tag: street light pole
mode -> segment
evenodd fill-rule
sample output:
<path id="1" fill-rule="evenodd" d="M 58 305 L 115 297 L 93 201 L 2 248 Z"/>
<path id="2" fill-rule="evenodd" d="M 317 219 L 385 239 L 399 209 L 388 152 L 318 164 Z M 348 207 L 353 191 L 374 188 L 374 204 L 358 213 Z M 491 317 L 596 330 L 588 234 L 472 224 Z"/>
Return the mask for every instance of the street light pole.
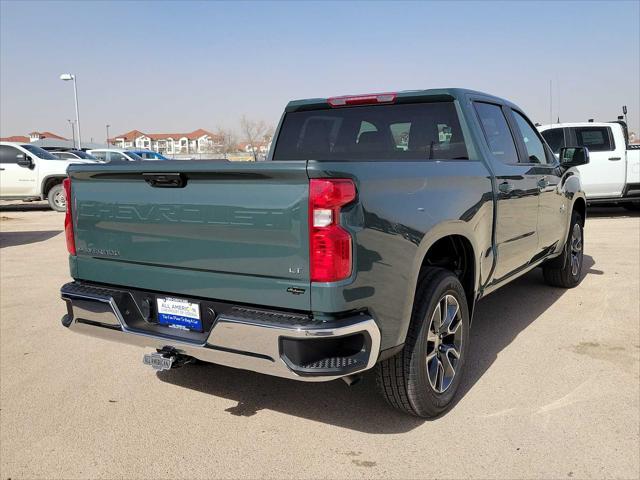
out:
<path id="1" fill-rule="evenodd" d="M 73 120 L 68 119 L 68 121 L 71 127 L 72 131 L 72 138 L 74 149 L 76 145 L 75 136 L 75 122 L 71 121 Z"/>
<path id="2" fill-rule="evenodd" d="M 79 113 L 78 102 L 77 87 L 76 78 L 74 74 L 73 78 L 74 94 L 75 102 L 76 120 L 77 124 L 78 140 L 78 149 L 80 150 L 82 149 L 81 142 L 81 135 L 80 124 Z"/>
<path id="3" fill-rule="evenodd" d="M 78 135 L 78 149 L 81 150 L 81 135 L 79 115 L 78 100 L 76 79 L 75 75 L 71 74 L 61 74 L 60 79 L 64 81 L 68 81 L 72 80 L 74 89 L 75 108 L 76 116 L 76 123 Z"/>
<path id="4" fill-rule="evenodd" d="M 109 146 L 109 129 L 110 125 L 108 124 L 106 124 L 106 144 L 108 148 Z"/>

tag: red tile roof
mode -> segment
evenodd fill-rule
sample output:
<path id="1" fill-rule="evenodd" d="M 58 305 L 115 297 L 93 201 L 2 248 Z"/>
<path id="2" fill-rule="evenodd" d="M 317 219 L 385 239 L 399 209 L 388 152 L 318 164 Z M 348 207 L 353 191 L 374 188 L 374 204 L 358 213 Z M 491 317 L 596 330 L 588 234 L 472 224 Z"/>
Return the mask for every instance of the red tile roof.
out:
<path id="1" fill-rule="evenodd" d="M 108 139 L 112 142 L 120 138 L 124 138 L 125 141 L 131 141 L 141 136 L 146 136 L 153 140 L 167 139 L 171 138 L 177 140 L 185 137 L 190 140 L 195 140 L 203 136 L 208 135 L 215 139 L 220 139 L 223 137 L 203 129 L 198 129 L 188 133 L 145 133 L 138 130 L 133 130 L 110 139 Z"/>
<path id="2" fill-rule="evenodd" d="M 123 138 L 127 141 L 132 140 L 140 136 L 147 135 L 142 132 L 137 130 L 133 130 L 128 132 L 109 139 L 109 141 L 115 141 L 116 138 Z"/>
<path id="3" fill-rule="evenodd" d="M 12 136 L 0 138 L 0 141 L 15 142 L 25 143 L 29 143 L 30 142 L 30 138 L 26 136 L 21 136 L 17 135 L 19 136 Z"/>
<path id="4" fill-rule="evenodd" d="M 33 131 L 35 132 L 30 132 L 30 135 L 35 134 L 39 135 L 41 139 L 42 138 L 47 138 L 63 140 L 68 140 L 68 139 L 48 131 L 43 132 Z"/>

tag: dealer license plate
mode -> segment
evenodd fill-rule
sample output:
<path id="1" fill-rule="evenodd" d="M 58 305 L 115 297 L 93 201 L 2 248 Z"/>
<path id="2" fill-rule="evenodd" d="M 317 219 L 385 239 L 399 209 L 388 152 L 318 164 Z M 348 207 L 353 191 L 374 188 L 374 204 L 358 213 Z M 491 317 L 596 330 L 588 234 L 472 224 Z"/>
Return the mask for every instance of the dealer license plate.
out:
<path id="1" fill-rule="evenodd" d="M 200 315 L 200 307 L 198 303 L 190 302 L 184 299 L 173 298 L 169 297 L 161 297 L 157 299 L 158 323 L 165 325 L 172 328 L 187 330 L 203 331 Z"/>

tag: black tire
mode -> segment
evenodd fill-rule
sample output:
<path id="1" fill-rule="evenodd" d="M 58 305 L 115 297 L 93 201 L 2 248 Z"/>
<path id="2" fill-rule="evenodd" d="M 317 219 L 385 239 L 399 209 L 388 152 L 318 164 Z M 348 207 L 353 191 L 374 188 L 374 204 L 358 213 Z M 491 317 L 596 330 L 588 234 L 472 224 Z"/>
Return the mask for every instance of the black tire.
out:
<path id="1" fill-rule="evenodd" d="M 622 207 L 630 211 L 640 211 L 640 203 L 629 203 L 621 205 L 624 206 Z"/>
<path id="2" fill-rule="evenodd" d="M 465 292 L 458 278 L 450 271 L 440 268 L 428 268 L 419 283 L 411 321 L 404 347 L 398 354 L 377 364 L 377 384 L 382 394 L 391 406 L 405 413 L 425 418 L 430 418 L 440 415 L 450 407 L 461 381 L 468 348 L 469 328 L 469 314 Z M 454 374 L 447 387 L 438 391 L 438 378 L 444 381 L 439 387 L 444 387 L 445 377 L 437 377 L 440 373 L 440 364 L 436 363 L 436 377 L 432 383 L 434 359 L 427 361 L 427 355 L 435 351 L 442 352 L 433 341 L 429 341 L 428 337 L 433 338 L 432 323 L 437 309 L 446 301 L 450 301 L 449 296 L 455 298 L 458 307 L 459 317 L 454 323 L 461 329 L 458 359 L 455 363 Z M 450 335 L 435 341 L 446 349 L 453 337 Z M 447 350 L 443 357 L 453 359 L 451 350 Z M 442 360 L 442 365 L 449 361 L 448 366 L 452 365 L 451 360 Z M 454 305 L 446 304 L 452 309 Z"/>
<path id="3" fill-rule="evenodd" d="M 49 191 L 47 195 L 47 199 L 50 207 L 54 210 L 58 212 L 66 212 L 66 200 L 65 195 L 62 184 L 55 184 Z"/>
<path id="4" fill-rule="evenodd" d="M 572 288 L 576 286 L 580 283 L 582 276 L 583 255 L 584 249 L 583 220 L 580 214 L 574 210 L 572 214 L 570 227 L 563 252 L 559 257 L 544 265 L 543 266 L 543 275 L 546 283 L 552 286 L 563 288 Z"/>

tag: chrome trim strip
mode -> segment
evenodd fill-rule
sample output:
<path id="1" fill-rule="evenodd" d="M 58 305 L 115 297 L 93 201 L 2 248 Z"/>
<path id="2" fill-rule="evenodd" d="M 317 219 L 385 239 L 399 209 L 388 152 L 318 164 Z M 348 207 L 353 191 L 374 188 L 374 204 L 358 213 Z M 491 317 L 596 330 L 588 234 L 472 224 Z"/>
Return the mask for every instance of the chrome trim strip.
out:
<path id="1" fill-rule="evenodd" d="M 62 292 L 62 299 L 70 303 L 73 318 L 67 327 L 72 331 L 107 340 L 154 349 L 173 348 L 178 352 L 204 361 L 295 380 L 311 382 L 328 381 L 370 369 L 375 365 L 380 351 L 380 332 L 374 320 L 369 316 L 362 314 L 356 318 L 345 319 L 345 325 L 333 328 L 311 327 L 291 327 L 263 324 L 244 319 L 230 318 L 220 315 L 206 341 L 202 344 L 174 339 L 167 339 L 143 332 L 129 330 L 126 325 L 112 297 L 109 298 L 69 292 Z M 361 332 L 368 334 L 371 344 L 367 365 L 360 370 L 343 375 L 334 375 L 302 376 L 290 369 L 279 354 L 280 337 L 297 338 L 338 337 Z M 91 311 L 77 302 L 99 302 L 108 307 L 110 312 Z"/>

